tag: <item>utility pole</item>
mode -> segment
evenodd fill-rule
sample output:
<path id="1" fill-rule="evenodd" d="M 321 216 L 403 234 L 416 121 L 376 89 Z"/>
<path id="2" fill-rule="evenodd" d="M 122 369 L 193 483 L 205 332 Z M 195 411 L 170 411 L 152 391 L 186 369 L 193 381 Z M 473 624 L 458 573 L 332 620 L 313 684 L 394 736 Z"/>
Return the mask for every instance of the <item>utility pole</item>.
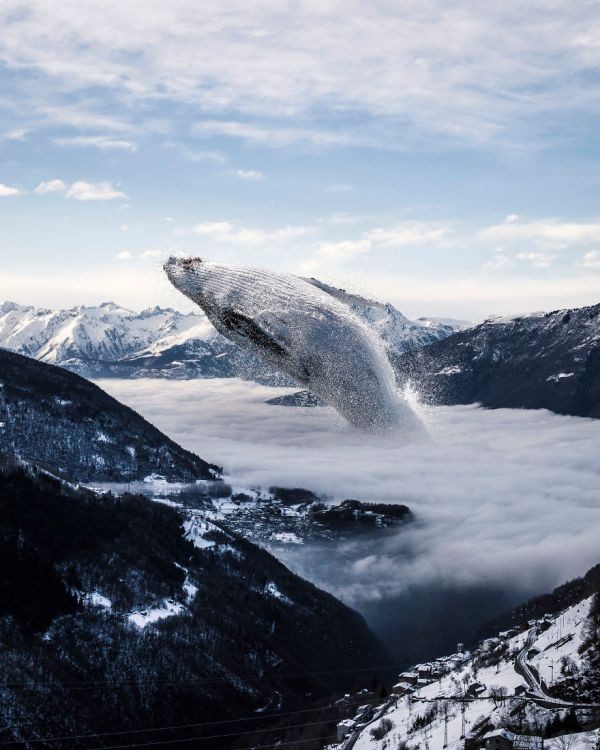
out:
<path id="1" fill-rule="evenodd" d="M 446 748 L 448 745 L 448 703 L 447 700 L 444 704 L 444 739 L 443 748 Z"/>
<path id="2" fill-rule="evenodd" d="M 466 705 L 464 699 L 461 702 L 461 734 L 460 739 L 464 739 L 466 735 Z"/>

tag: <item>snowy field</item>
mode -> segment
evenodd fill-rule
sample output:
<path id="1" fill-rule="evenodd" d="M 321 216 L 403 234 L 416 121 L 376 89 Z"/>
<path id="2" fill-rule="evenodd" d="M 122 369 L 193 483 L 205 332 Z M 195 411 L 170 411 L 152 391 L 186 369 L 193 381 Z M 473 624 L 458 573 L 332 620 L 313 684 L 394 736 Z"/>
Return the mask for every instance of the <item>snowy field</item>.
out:
<path id="1" fill-rule="evenodd" d="M 407 586 L 444 582 L 453 585 L 509 585 L 524 592 L 544 589 L 583 572 L 598 561 L 600 490 L 600 421 L 554 415 L 544 411 L 508 410 L 490 411 L 471 406 L 420 409 L 429 435 L 413 442 L 407 435 L 378 436 L 359 432 L 347 426 L 330 408 L 294 408 L 266 405 L 266 399 L 291 391 L 230 379 L 186 381 L 146 380 L 102 380 L 99 385 L 148 419 L 174 439 L 205 459 L 223 466 L 228 480 L 237 486 L 273 486 L 304 487 L 340 500 L 347 498 L 405 503 L 416 513 L 417 521 L 410 529 L 384 538 L 374 553 L 356 560 L 337 590 L 348 601 L 392 597 Z M 400 555 L 402 559 L 402 575 L 398 575 Z"/>

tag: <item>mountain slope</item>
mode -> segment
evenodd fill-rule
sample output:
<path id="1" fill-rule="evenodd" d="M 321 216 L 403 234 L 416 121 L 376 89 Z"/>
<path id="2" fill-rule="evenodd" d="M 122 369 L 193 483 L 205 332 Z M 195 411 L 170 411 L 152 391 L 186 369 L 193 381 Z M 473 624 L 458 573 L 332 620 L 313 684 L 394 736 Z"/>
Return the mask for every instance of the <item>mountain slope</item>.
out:
<path id="1" fill-rule="evenodd" d="M 600 305 L 509 319 L 491 320 L 465 331 L 459 332 L 419 350 L 391 356 L 400 383 L 412 380 L 424 400 L 444 404 L 459 404 L 479 402 L 488 407 L 545 408 L 558 413 L 600 418 Z"/>
<path id="2" fill-rule="evenodd" d="M 147 734 L 148 728 L 225 721 L 264 711 L 298 709 L 310 694 L 313 700 L 349 686 L 388 665 L 388 656 L 357 613 L 294 574 L 266 552 L 204 518 L 199 511 L 174 509 L 138 496 L 115 497 L 72 489 L 42 474 L 7 466 L 0 471 L 0 555 L 9 564 L 0 566 L 0 671 L 3 675 L 0 708 L 0 741 L 101 733 L 83 742 L 83 748 L 165 740 L 171 743 L 203 735 L 226 734 L 228 725 Z M 202 746 L 227 747 L 235 741 L 219 740 Z M 233 724 L 229 732 L 244 731 L 244 724 Z M 103 732 L 121 732 L 120 737 L 102 737 Z"/>
<path id="3" fill-rule="evenodd" d="M 172 309 L 150 308 L 138 314 L 109 302 L 96 307 L 81 306 L 57 311 L 22 306 L 6 301 L 0 308 L 0 347 L 50 363 L 60 365 L 87 377 L 164 377 L 169 378 L 230 377 L 235 376 L 275 384 L 290 384 L 289 380 L 273 370 L 252 354 L 241 350 L 217 332 L 202 313 L 185 315 Z M 308 280 L 346 302 L 369 325 L 382 335 L 390 350 L 398 352 L 428 343 L 448 335 L 466 325 L 460 321 L 438 322 L 432 320 L 410 321 L 391 305 L 386 305 L 352 295 L 314 280 Z"/>
<path id="4" fill-rule="evenodd" d="M 575 748 L 568 740 L 550 740 L 575 734 L 582 740 L 581 747 L 595 747 L 600 723 L 600 681 L 600 580 L 597 566 L 581 579 L 565 584 L 547 597 L 541 597 L 515 610 L 509 627 L 474 645 L 470 652 L 453 654 L 409 669 L 400 675 L 392 696 L 367 716 L 358 716 L 342 726 L 348 737 L 336 746 L 340 750 L 379 750 L 383 747 L 414 748 L 425 747 L 455 750 L 478 750 L 483 747 L 509 746 L 492 742 L 499 733 L 515 739 L 515 748 Z M 524 615 L 538 610 L 543 598 L 552 606 L 544 615 L 523 620 Z"/>
<path id="5" fill-rule="evenodd" d="M 121 404 L 92 383 L 71 372 L 11 352 L 0 350 L 0 452 L 16 454 L 57 471 L 77 481 L 129 481 L 157 473 L 174 480 L 185 481 L 216 478 L 219 469 L 180 447 L 131 409 Z"/>

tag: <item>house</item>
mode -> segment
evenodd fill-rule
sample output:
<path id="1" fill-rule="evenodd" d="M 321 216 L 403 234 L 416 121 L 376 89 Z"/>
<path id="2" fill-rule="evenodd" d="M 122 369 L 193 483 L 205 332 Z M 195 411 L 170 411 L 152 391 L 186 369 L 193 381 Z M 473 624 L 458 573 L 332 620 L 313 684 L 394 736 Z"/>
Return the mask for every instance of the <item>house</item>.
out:
<path id="1" fill-rule="evenodd" d="M 514 691 L 514 695 L 517 696 L 521 695 L 526 692 L 527 692 L 528 688 L 525 684 L 520 684 L 515 687 Z"/>
<path id="2" fill-rule="evenodd" d="M 405 695 L 411 692 L 413 692 L 414 688 L 413 684 L 408 682 L 402 682 L 402 681 L 392 686 L 392 693 L 400 696 Z"/>
<path id="3" fill-rule="evenodd" d="M 432 673 L 432 669 L 431 665 L 427 664 L 417 665 L 416 669 L 419 680 L 426 679 L 430 680 Z"/>
<path id="4" fill-rule="evenodd" d="M 482 739 L 481 750 L 514 750 L 514 743 L 515 735 L 507 729 L 495 729 L 485 734 Z"/>
<path id="5" fill-rule="evenodd" d="M 486 691 L 486 687 L 480 683 L 474 682 L 468 687 L 466 692 L 468 696 L 473 697 L 480 697 Z"/>
<path id="6" fill-rule="evenodd" d="M 414 670 L 409 672 L 404 672 L 399 675 L 399 682 L 407 682 L 411 684 L 416 684 L 418 679 L 418 674 Z"/>
<path id="7" fill-rule="evenodd" d="M 500 639 L 496 637 L 492 637 L 484 640 L 481 644 L 481 649 L 484 651 L 491 651 L 500 643 Z"/>
<path id="8" fill-rule="evenodd" d="M 482 737 L 481 750 L 543 750 L 544 745 L 543 738 L 536 736 L 517 735 L 507 729 L 499 728 L 489 732 Z"/>
<path id="9" fill-rule="evenodd" d="M 351 719 L 344 719 L 337 724 L 337 742 L 343 741 L 348 735 L 354 729 L 356 725 L 355 721 Z"/>

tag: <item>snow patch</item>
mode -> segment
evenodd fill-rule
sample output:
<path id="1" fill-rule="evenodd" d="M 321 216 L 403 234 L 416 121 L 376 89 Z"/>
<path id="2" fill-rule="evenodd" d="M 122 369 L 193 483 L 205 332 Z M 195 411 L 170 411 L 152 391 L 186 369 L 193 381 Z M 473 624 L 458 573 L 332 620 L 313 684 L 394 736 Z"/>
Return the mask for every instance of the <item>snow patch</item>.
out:
<path id="1" fill-rule="evenodd" d="M 134 611 L 127 616 L 128 621 L 142 629 L 149 625 L 173 616 L 180 615 L 186 611 L 184 605 L 178 602 L 171 600 L 164 600 L 159 606 L 138 611 Z"/>

